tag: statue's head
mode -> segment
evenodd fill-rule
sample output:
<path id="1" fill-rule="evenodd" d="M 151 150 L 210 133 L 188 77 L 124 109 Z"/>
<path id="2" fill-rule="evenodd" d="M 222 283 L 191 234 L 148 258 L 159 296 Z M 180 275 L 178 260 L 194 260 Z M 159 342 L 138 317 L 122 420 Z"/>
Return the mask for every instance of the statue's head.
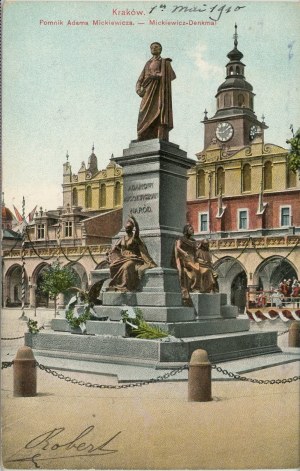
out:
<path id="1" fill-rule="evenodd" d="M 125 227 L 125 231 L 128 235 L 128 233 L 132 233 L 134 228 L 134 223 L 132 219 L 128 219 L 126 222 Z"/>
<path id="2" fill-rule="evenodd" d="M 162 50 L 162 45 L 158 42 L 153 42 L 152 44 L 151 42 L 150 49 L 152 54 L 155 55 L 160 55 Z"/>
<path id="3" fill-rule="evenodd" d="M 209 249 L 209 243 L 208 239 L 203 239 L 201 242 L 200 247 L 201 249 L 206 250 L 208 251 Z"/>
<path id="4" fill-rule="evenodd" d="M 186 224 L 183 229 L 183 235 L 188 237 L 193 235 L 194 234 L 194 230 L 191 224 Z"/>

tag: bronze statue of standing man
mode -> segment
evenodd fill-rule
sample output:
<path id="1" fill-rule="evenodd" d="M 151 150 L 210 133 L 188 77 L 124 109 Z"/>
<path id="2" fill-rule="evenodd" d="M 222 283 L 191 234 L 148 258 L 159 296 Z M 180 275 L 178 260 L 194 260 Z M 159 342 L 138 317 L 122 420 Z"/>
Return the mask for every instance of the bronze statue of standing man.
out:
<path id="1" fill-rule="evenodd" d="M 160 56 L 162 49 L 161 43 L 155 42 L 150 45 L 152 57 L 146 64 L 136 84 L 136 92 L 142 99 L 139 112 L 137 128 L 138 140 L 145 140 L 157 138 L 167 141 L 169 140 L 169 132 L 173 127 L 172 101 L 171 88 L 171 83 L 176 77 L 171 65 L 172 60 L 168 58 L 164 59 Z"/>

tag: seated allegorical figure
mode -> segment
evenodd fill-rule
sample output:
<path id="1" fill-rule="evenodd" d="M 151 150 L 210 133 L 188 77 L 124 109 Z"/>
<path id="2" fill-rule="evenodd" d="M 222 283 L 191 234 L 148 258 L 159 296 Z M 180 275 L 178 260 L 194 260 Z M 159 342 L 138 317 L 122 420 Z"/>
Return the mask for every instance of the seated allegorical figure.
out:
<path id="1" fill-rule="evenodd" d="M 126 223 L 125 228 L 126 234 L 116 242 L 110 251 L 109 254 L 110 280 L 108 288 L 109 291 L 118 291 L 125 292 L 136 291 L 138 288 L 139 282 L 143 274 L 146 269 L 153 268 L 157 266 L 149 254 L 146 246 L 139 236 L 139 227 L 135 218 L 131 214 Z"/>
<path id="2" fill-rule="evenodd" d="M 176 264 L 179 274 L 182 296 L 184 302 L 189 304 L 189 293 L 193 292 L 208 293 L 217 291 L 217 274 L 213 269 L 211 255 L 209 251 L 209 243 L 207 240 L 197 241 L 193 238 L 194 231 L 192 225 L 188 224 L 184 226 L 182 237 L 176 241 L 175 248 L 175 254 Z"/>

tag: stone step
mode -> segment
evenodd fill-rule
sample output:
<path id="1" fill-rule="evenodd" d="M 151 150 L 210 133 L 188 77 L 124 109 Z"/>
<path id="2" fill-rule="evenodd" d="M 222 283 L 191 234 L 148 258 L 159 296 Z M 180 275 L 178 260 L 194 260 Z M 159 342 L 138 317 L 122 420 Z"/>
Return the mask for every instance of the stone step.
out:
<path id="1" fill-rule="evenodd" d="M 25 333 L 25 344 L 35 350 L 41 351 L 56 352 L 57 357 L 72 354 L 79 359 L 83 355 L 89 355 L 98 356 L 100 361 L 104 359 L 110 360 L 114 358 L 125 364 L 134 364 L 141 362 L 153 365 L 160 363 L 188 362 L 193 351 L 197 349 L 203 349 L 207 351 L 211 361 L 225 361 L 270 353 L 276 353 L 281 351 L 277 345 L 277 332 L 253 333 L 253 332 L 203 336 L 181 339 L 160 339 L 150 340 L 99 335 L 85 335 L 48 331 L 48 332 L 33 334 Z"/>

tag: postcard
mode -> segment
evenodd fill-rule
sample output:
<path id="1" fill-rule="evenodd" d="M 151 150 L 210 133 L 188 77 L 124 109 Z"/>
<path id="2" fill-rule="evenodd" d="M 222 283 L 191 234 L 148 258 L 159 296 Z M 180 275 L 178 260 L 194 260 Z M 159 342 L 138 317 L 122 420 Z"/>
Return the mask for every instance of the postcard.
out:
<path id="1" fill-rule="evenodd" d="M 2 103 L 3 158 L 2 201 L 2 305 L 1 328 L 2 384 L 2 469 L 297 469 L 299 465 L 299 347 L 297 339 L 300 316 L 300 251 L 299 172 L 289 168 L 288 153 L 300 123 L 299 88 L 299 1 L 155 1 L 5 0 L 3 4 Z M 194 365 L 207 374 L 205 400 L 191 400 L 190 370 L 191 354 L 195 349 L 208 350 L 208 359 L 201 353 Z M 45 274 L 50 266 L 58 271 L 67 266 L 74 276 L 67 289 L 45 292 Z M 92 287 L 98 287 L 99 303 L 90 303 Z M 212 373 L 212 392 L 207 384 Z M 292 348 L 287 335 L 296 340 Z"/>

